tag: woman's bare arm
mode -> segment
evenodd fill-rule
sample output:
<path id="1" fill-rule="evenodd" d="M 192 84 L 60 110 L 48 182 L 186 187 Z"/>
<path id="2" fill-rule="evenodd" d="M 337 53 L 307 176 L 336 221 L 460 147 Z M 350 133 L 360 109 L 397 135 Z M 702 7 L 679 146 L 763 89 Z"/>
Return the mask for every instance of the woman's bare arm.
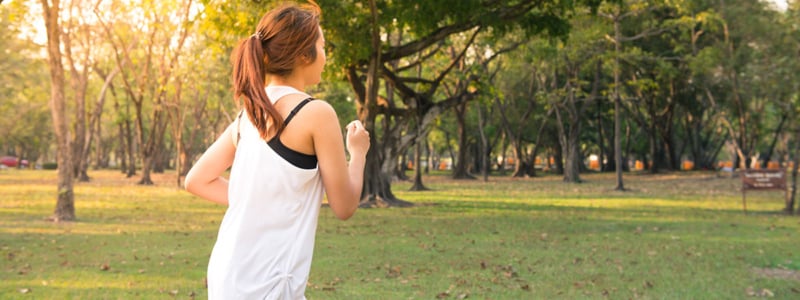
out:
<path id="1" fill-rule="evenodd" d="M 343 142 L 343 138 L 336 114 L 332 107 L 327 102 L 319 101 L 320 104 L 316 105 L 313 114 L 314 119 L 317 124 L 312 134 L 314 143 L 314 148 L 319 162 L 319 166 L 328 201 L 336 217 L 344 221 L 353 215 L 359 204 L 363 183 L 363 176 L 366 159 L 366 154 L 369 148 L 369 135 L 359 121 L 351 122 L 347 127 L 347 146 L 350 153 L 350 162 L 347 161 Z"/>
<path id="2" fill-rule="evenodd" d="M 234 129 L 234 122 L 223 133 L 206 151 L 197 162 L 190 170 L 186 176 L 184 184 L 187 191 L 210 201 L 221 204 L 228 205 L 228 181 L 221 176 L 232 164 L 235 153 L 235 147 L 232 141 L 232 133 Z"/>

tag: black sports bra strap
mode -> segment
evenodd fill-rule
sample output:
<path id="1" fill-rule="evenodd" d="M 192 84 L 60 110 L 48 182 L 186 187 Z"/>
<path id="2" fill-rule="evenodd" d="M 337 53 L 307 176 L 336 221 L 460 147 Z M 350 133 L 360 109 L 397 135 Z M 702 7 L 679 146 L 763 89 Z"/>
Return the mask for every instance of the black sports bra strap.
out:
<path id="1" fill-rule="evenodd" d="M 237 131 L 236 129 L 237 137 L 236 142 L 237 146 L 241 138 L 240 129 L 241 118 L 243 114 L 244 110 L 242 110 L 238 116 L 237 119 Z"/>
<path id="2" fill-rule="evenodd" d="M 300 102 L 290 113 L 287 117 L 284 122 L 284 126 L 288 125 L 289 123 L 299 110 L 308 103 L 313 100 L 315 99 L 310 97 L 309 97 Z"/>

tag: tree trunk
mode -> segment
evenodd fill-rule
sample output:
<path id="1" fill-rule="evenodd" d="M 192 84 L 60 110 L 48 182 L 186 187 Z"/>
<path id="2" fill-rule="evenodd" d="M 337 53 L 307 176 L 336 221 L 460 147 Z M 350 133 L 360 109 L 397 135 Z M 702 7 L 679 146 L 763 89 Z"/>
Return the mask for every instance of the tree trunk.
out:
<path id="1" fill-rule="evenodd" d="M 424 169 L 424 172 L 426 175 L 429 174 L 431 169 L 436 170 L 438 166 L 434 165 L 433 155 L 434 151 L 434 147 L 433 146 L 428 140 L 428 136 L 426 133 L 425 139 L 426 159 L 427 163 Z"/>
<path id="2" fill-rule="evenodd" d="M 161 150 L 161 142 L 164 137 L 166 123 L 163 119 L 162 112 L 160 111 L 153 112 L 152 126 L 149 137 L 142 147 L 142 177 L 138 183 L 141 185 L 153 185 L 154 183 L 151 178 L 151 173 L 154 170 L 155 164 Z"/>
<path id="3" fill-rule="evenodd" d="M 480 140 L 480 147 L 479 156 L 481 160 L 481 174 L 484 182 L 488 182 L 488 178 L 491 166 L 490 164 L 491 148 L 492 148 L 489 142 L 485 132 L 485 128 L 486 123 L 483 110 L 481 106 L 480 102 L 476 102 L 476 108 L 478 115 L 478 129 Z"/>
<path id="4" fill-rule="evenodd" d="M 422 191 L 429 190 L 429 188 L 425 187 L 422 181 L 422 171 L 421 162 L 422 164 L 421 155 L 422 151 L 421 150 L 421 146 L 423 138 L 422 139 L 423 135 L 419 134 L 420 138 L 415 142 L 414 147 L 414 181 L 412 187 L 409 189 L 412 191 Z"/>
<path id="5" fill-rule="evenodd" d="M 119 145 L 116 152 L 116 158 L 118 165 L 120 168 L 121 173 L 126 174 L 127 170 L 127 145 L 126 141 L 127 141 L 125 132 L 123 122 L 118 123 L 118 129 Z"/>
<path id="6" fill-rule="evenodd" d="M 65 85 L 65 78 L 60 49 L 61 45 L 60 38 L 61 31 L 59 14 L 60 10 L 59 0 L 51 0 L 49 4 L 47 0 L 41 0 L 47 33 L 47 42 L 48 58 L 51 81 L 51 89 L 50 108 L 57 144 L 58 181 L 57 186 L 57 201 L 54 214 L 49 218 L 55 222 L 76 220 L 75 214 L 73 184 L 73 176 L 74 172 L 71 155 L 72 148 L 70 143 L 64 91 Z"/>
<path id="7" fill-rule="evenodd" d="M 134 144 L 136 140 L 134 137 L 134 133 L 131 127 L 131 120 L 127 118 L 124 122 L 125 136 L 126 142 L 125 144 L 127 148 L 126 152 L 127 166 L 127 170 L 123 170 L 125 171 L 127 179 L 136 175 L 136 157 L 137 157 Z"/>
<path id="8" fill-rule="evenodd" d="M 631 139 L 632 141 L 631 134 L 631 125 L 630 123 L 626 123 L 626 132 L 625 136 L 626 144 L 624 148 L 623 156 L 623 163 L 622 165 L 623 171 L 630 171 L 630 167 L 628 161 L 629 161 L 629 157 L 631 157 Z"/>
<path id="9" fill-rule="evenodd" d="M 468 152 L 467 147 L 467 141 L 466 114 L 466 102 L 455 106 L 455 113 L 458 129 L 458 142 L 459 148 L 457 154 L 457 158 L 453 165 L 452 179 L 475 179 L 475 177 L 470 174 L 467 169 L 467 156 Z"/>
<path id="10" fill-rule="evenodd" d="M 608 170 L 605 162 L 606 160 L 606 154 L 605 133 L 605 124 L 603 121 L 603 112 L 602 105 L 603 101 L 597 101 L 597 111 L 596 122 L 597 124 L 599 149 L 600 151 L 598 159 L 600 168 L 600 172 L 604 172 Z"/>
<path id="11" fill-rule="evenodd" d="M 88 175 L 89 157 L 91 148 L 95 135 L 95 131 L 97 131 L 99 136 L 100 125 L 98 126 L 103 111 L 107 90 L 111 83 L 111 81 L 120 69 L 116 69 L 109 74 L 104 76 L 101 71 L 99 72 L 101 76 L 105 77 L 105 81 L 100 91 L 92 113 L 90 117 L 88 129 L 89 127 L 88 135 L 84 144 L 82 154 L 85 157 L 79 161 L 80 165 L 79 170 L 79 181 L 86 182 L 91 179 Z"/>
<path id="12" fill-rule="evenodd" d="M 775 147 L 780 136 L 783 130 L 783 125 L 784 127 L 785 122 L 788 118 L 788 114 L 783 112 L 781 119 L 777 128 L 776 129 L 766 155 L 762 164 L 762 168 L 766 168 L 773 154 Z"/>
<path id="13" fill-rule="evenodd" d="M 550 159 L 548 159 L 548 163 L 551 164 L 550 169 L 555 171 L 553 172 L 563 175 L 564 169 L 563 159 L 564 157 L 562 149 L 562 147 L 555 146 L 557 147 L 553 147 L 554 152 L 553 155 L 553 163 L 550 162 Z"/>
<path id="14" fill-rule="evenodd" d="M 559 143 L 562 151 L 561 152 L 565 154 L 563 173 L 563 182 L 577 183 L 581 182 L 580 175 L 580 165 L 579 142 L 580 124 L 573 112 L 569 113 L 570 119 L 567 129 L 561 116 L 560 109 L 555 106 L 555 111 L 557 118 L 559 137 Z M 568 97 L 570 98 L 575 97 L 571 87 L 568 83 Z M 570 103 L 574 103 L 574 99 L 567 99 L 566 101 Z"/>
<path id="15" fill-rule="evenodd" d="M 75 58 L 72 52 L 73 47 L 72 42 L 75 33 L 82 31 L 74 25 L 73 20 L 69 20 L 64 28 L 62 49 L 64 50 L 63 56 L 67 61 L 70 73 L 70 83 L 71 89 L 74 93 L 73 97 L 75 110 L 74 135 L 72 143 L 72 160 L 73 176 L 78 178 L 79 181 L 88 181 L 88 176 L 84 177 L 80 176 L 84 161 L 88 159 L 88 155 L 85 154 L 86 133 L 87 129 L 86 118 L 86 97 L 90 64 L 90 57 L 91 50 L 90 45 L 83 44 L 83 54 L 80 63 L 83 67 L 82 71 L 78 69 Z"/>
<path id="16" fill-rule="evenodd" d="M 505 175 L 506 169 L 505 167 L 507 158 L 506 153 L 507 155 L 508 146 L 507 137 L 508 137 L 507 133 L 503 132 L 500 135 L 501 140 L 500 143 L 501 147 L 500 151 L 499 160 L 497 164 L 498 173 L 501 175 Z"/>
<path id="17" fill-rule="evenodd" d="M 622 160 L 621 135 L 621 103 L 619 87 L 621 83 L 620 80 L 620 59 L 621 43 L 622 41 L 620 23 L 619 17 L 615 17 L 614 22 L 615 42 L 614 71 L 614 91 L 613 95 L 614 103 L 614 142 L 616 182 L 615 190 L 621 191 L 625 191 L 622 172 L 623 171 Z"/>
<path id="18" fill-rule="evenodd" d="M 391 191 L 391 174 L 382 170 L 384 160 L 393 158 L 383 157 L 383 145 L 378 141 L 375 124 L 378 113 L 378 89 L 379 85 L 381 60 L 380 53 L 380 35 L 377 23 L 377 7 L 374 0 L 369 1 L 373 28 L 371 34 L 372 45 L 373 51 L 368 63 L 366 75 L 366 86 L 362 82 L 354 65 L 347 69 L 347 78 L 356 94 L 357 104 L 356 108 L 358 117 L 364 124 L 366 130 L 371 133 L 370 138 L 371 146 L 367 154 L 362 195 L 361 207 L 406 206 L 411 206 L 411 203 L 397 198 Z M 384 128 L 386 137 L 391 132 L 386 128 Z"/>
<path id="19" fill-rule="evenodd" d="M 531 177 L 537 177 L 536 170 L 536 157 L 537 159 L 539 148 L 540 150 L 541 139 L 544 133 L 544 130 L 547 124 L 548 120 L 554 110 L 552 107 L 548 111 L 546 116 L 543 120 L 537 132 L 536 140 L 534 142 L 534 146 L 529 156 L 530 158 L 530 163 L 528 175 Z"/>
<path id="20" fill-rule="evenodd" d="M 795 211 L 794 207 L 797 202 L 796 198 L 798 186 L 797 184 L 798 180 L 798 170 L 800 167 L 800 147 L 796 146 L 794 148 L 793 160 L 793 164 L 791 172 L 791 183 L 789 193 L 789 195 L 786 199 L 786 205 L 784 209 L 785 213 L 793 214 Z M 797 144 L 800 144 L 800 130 L 796 132 Z"/>
<path id="21" fill-rule="evenodd" d="M 659 145 L 657 119 L 655 100 L 652 95 L 647 96 L 641 95 L 639 97 L 648 97 L 645 101 L 647 104 L 647 115 L 649 118 L 650 122 L 647 122 L 645 118 L 641 117 L 635 118 L 640 121 L 639 125 L 646 128 L 647 132 L 649 155 L 652 164 L 644 166 L 652 174 L 657 174 L 661 165 L 662 159 L 661 155 L 659 153 Z"/>
<path id="22" fill-rule="evenodd" d="M 581 158 L 579 150 L 579 143 L 577 135 L 571 134 L 567 138 L 565 166 L 563 181 L 571 183 L 578 183 L 582 182 L 580 175 L 580 170 Z"/>

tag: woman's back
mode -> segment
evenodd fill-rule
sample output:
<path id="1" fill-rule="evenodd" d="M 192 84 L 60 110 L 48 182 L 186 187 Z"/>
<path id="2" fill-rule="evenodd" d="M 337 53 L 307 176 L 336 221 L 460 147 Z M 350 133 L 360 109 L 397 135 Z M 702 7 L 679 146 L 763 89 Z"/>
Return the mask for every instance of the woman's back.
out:
<path id="1" fill-rule="evenodd" d="M 279 139 L 273 138 L 268 142 L 264 140 L 245 114 L 238 121 L 237 149 L 231 170 L 228 196 L 229 207 L 220 226 L 218 238 L 211 256 L 208 269 L 209 295 L 211 299 L 262 298 L 266 295 L 292 299 L 301 297 L 304 291 L 312 257 L 317 220 L 323 192 L 322 184 L 315 156 L 309 156 L 282 145 L 281 139 L 288 137 L 298 141 L 302 134 L 300 130 L 288 131 L 295 127 L 293 122 L 303 122 L 302 117 L 295 117 L 308 101 L 296 105 L 299 109 L 285 118 L 289 121 Z"/>

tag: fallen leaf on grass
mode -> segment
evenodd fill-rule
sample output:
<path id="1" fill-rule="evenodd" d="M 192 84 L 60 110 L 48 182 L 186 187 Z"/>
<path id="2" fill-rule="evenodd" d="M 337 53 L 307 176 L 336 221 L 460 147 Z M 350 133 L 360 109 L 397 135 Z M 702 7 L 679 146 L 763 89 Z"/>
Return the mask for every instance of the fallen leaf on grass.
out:
<path id="1" fill-rule="evenodd" d="M 19 289 L 18 291 L 23 294 L 26 294 L 31 292 L 32 290 L 28 288 L 22 288 L 24 289 Z"/>
<path id="2" fill-rule="evenodd" d="M 400 276 L 401 274 L 402 276 L 402 271 L 400 267 L 399 266 L 396 266 L 388 268 L 386 276 L 388 278 L 395 278 Z"/>
<path id="3" fill-rule="evenodd" d="M 652 288 L 654 287 L 653 283 L 652 283 L 649 281 L 644 281 L 643 285 L 645 289 L 646 288 Z"/>
<path id="4" fill-rule="evenodd" d="M 755 297 L 774 297 L 774 293 L 771 290 L 763 288 L 765 289 L 755 290 L 752 286 L 747 288 L 746 289 L 746 293 L 748 296 Z"/>

